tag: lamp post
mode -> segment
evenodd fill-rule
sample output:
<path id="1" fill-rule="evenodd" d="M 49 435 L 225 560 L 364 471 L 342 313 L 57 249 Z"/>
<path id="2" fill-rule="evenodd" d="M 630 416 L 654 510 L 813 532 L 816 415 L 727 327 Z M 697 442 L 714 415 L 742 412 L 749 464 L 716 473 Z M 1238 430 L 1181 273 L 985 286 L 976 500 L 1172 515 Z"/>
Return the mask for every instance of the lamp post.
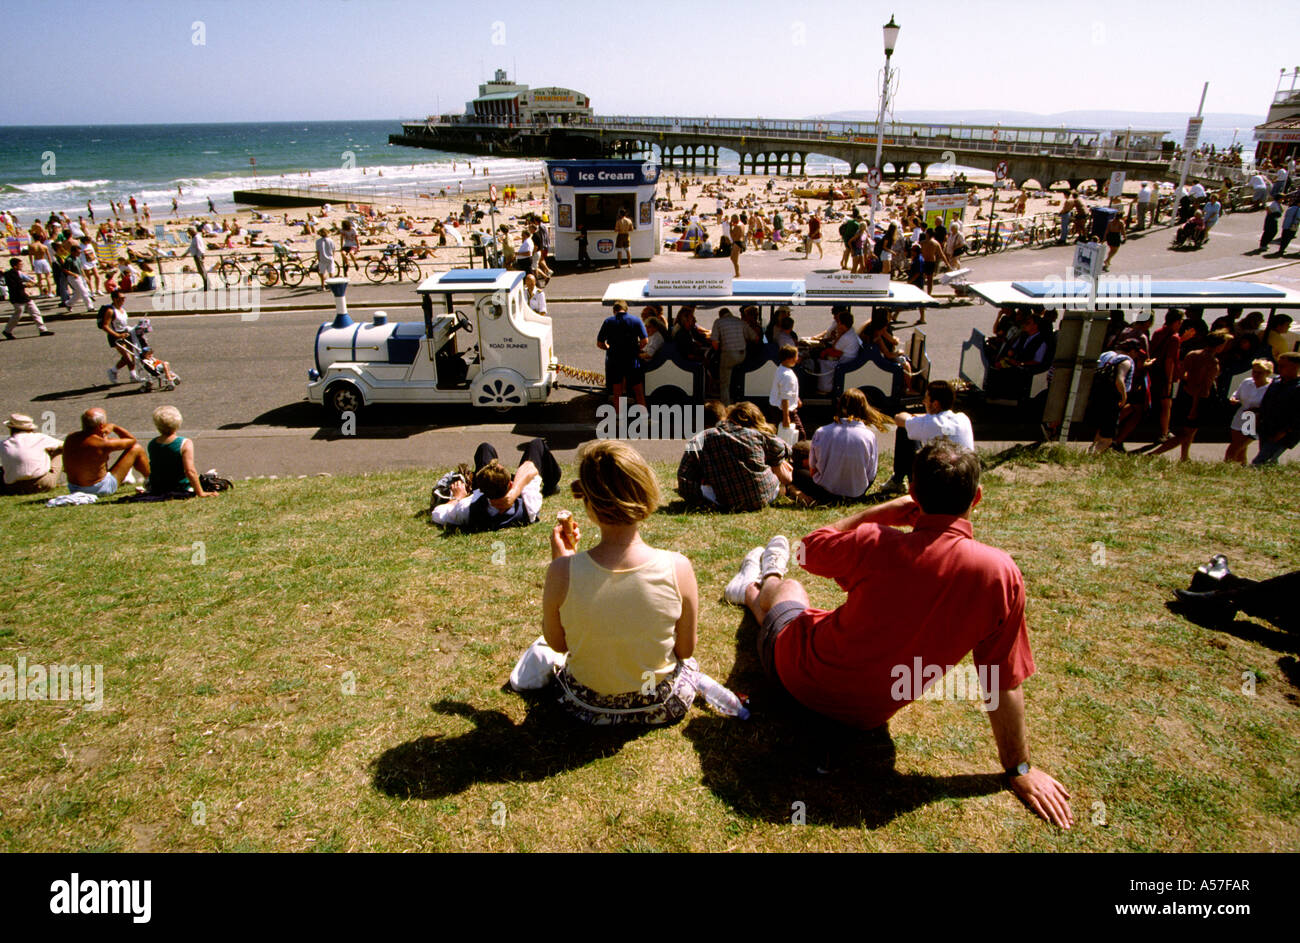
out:
<path id="1" fill-rule="evenodd" d="M 886 58 L 881 93 L 880 107 L 876 129 L 876 146 L 874 167 L 880 173 L 883 184 L 883 170 L 881 166 L 883 143 L 883 120 L 886 109 L 890 78 L 890 61 L 896 45 L 900 28 L 894 21 L 892 13 L 891 20 L 883 27 L 884 49 Z M 877 187 L 871 197 L 869 238 L 874 241 L 875 237 L 875 224 L 879 187 Z"/>

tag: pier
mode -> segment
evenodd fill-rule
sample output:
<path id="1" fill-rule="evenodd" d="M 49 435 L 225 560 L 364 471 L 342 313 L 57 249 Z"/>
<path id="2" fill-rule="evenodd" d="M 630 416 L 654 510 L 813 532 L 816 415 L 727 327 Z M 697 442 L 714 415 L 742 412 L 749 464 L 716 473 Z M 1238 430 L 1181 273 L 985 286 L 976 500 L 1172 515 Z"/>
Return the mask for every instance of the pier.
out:
<path id="1" fill-rule="evenodd" d="M 676 116 L 589 116 L 527 122 L 451 115 L 402 123 L 403 133 L 390 136 L 390 143 L 463 152 L 514 156 L 619 157 L 651 159 L 670 169 L 699 170 L 717 167 L 720 149 L 737 152 L 742 174 L 804 174 L 809 156 L 819 155 L 845 161 L 854 177 L 864 173 L 873 163 L 878 130 L 875 122 L 711 118 Z M 1181 168 L 1174 161 L 1175 142 L 1159 129 L 1114 129 L 885 122 L 881 128 L 883 174 L 899 180 L 915 173 L 942 173 L 941 167 L 962 166 L 992 171 L 1005 161 L 1010 178 L 1022 183 L 1030 179 L 1045 187 L 1063 180 L 1076 187 L 1086 180 L 1107 180 L 1113 171 L 1124 171 L 1133 179 L 1176 179 Z M 1241 172 L 1217 166 L 1205 168 L 1207 178 L 1231 177 L 1236 184 Z"/>

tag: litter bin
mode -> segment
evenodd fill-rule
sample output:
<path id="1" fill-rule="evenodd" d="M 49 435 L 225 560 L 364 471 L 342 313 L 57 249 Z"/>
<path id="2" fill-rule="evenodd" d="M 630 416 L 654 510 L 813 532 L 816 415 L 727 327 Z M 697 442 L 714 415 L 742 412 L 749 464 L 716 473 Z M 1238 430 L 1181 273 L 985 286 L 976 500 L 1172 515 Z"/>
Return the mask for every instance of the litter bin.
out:
<path id="1" fill-rule="evenodd" d="M 1104 242 L 1107 229 L 1111 220 L 1119 215 L 1118 210 L 1108 207 L 1102 207 L 1098 206 L 1091 209 L 1092 237 L 1093 241 Z"/>

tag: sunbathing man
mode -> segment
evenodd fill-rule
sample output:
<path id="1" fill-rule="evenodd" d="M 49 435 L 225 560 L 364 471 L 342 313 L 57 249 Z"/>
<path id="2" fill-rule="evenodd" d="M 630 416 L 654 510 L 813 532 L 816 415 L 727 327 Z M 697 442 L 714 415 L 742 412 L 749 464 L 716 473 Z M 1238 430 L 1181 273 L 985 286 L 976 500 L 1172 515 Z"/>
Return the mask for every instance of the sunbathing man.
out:
<path id="1" fill-rule="evenodd" d="M 105 411 L 101 408 L 91 408 L 81 415 L 81 431 L 70 434 L 64 442 L 64 465 L 70 493 L 86 493 L 102 497 L 112 495 L 133 468 L 143 477 L 149 476 L 149 464 L 145 448 L 124 428 L 108 422 Z M 108 463 L 112 453 L 121 451 L 120 455 L 110 470 Z"/>
<path id="2" fill-rule="evenodd" d="M 809 573 L 835 579 L 849 596 L 834 612 L 812 608 L 805 588 L 796 580 L 783 578 L 791 555 L 787 539 L 777 535 L 765 548 L 753 548 L 724 593 L 728 603 L 747 606 L 759 622 L 759 658 L 765 673 L 805 707 L 852 727 L 887 734 L 887 721 L 972 651 L 997 748 L 1011 790 L 1040 817 L 1067 829 L 1073 822 L 1068 790 L 1050 775 L 1030 765 L 1021 683 L 1035 672 L 1025 618 L 1025 589 L 1022 575 L 1008 554 L 973 540 L 970 512 L 981 500 L 977 454 L 945 439 L 923 448 L 912 467 L 911 495 L 875 506 L 813 532 L 802 541 L 803 565 Z"/>

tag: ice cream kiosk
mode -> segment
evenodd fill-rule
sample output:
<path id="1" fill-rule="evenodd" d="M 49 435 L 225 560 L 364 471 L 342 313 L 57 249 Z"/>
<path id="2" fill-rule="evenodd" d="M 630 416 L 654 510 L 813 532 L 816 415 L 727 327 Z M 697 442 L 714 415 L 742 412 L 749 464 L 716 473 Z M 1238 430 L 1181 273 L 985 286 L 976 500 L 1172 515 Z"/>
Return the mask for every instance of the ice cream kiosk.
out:
<path id="1" fill-rule="evenodd" d="M 588 254 L 593 262 L 615 261 L 615 226 L 620 210 L 625 210 L 633 226 L 630 236 L 630 255 L 633 260 L 649 260 L 659 247 L 659 222 L 654 207 L 659 168 L 655 163 L 630 160 L 551 160 L 546 162 L 551 193 L 550 218 L 553 234 L 553 255 L 560 262 L 572 262 L 578 260 L 578 231 L 585 226 L 588 234 Z"/>

